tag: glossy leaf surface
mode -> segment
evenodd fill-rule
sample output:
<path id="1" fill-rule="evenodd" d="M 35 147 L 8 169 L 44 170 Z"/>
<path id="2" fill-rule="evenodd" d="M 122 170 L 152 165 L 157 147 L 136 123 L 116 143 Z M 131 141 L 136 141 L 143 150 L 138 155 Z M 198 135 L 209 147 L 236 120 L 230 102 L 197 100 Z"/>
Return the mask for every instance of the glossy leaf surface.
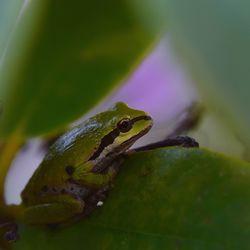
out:
<path id="1" fill-rule="evenodd" d="M 218 249 L 249 249 L 250 239 L 250 165 L 241 161 L 232 159 L 203 149 L 193 149 L 171 148 L 169 149 L 162 149 L 136 154 L 126 161 L 119 176 L 115 181 L 113 189 L 101 208 L 97 209 L 91 216 L 62 230 L 52 230 L 48 231 L 25 226 L 20 227 L 21 240 L 13 246 L 17 249 L 71 249 L 75 247 L 79 249 L 194 249 L 204 250 Z"/>

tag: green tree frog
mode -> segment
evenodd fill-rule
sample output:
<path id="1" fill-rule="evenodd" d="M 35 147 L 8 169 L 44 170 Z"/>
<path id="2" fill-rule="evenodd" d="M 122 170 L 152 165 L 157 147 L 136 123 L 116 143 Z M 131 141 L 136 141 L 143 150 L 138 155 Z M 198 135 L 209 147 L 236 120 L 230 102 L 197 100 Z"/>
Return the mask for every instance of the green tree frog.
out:
<path id="1" fill-rule="evenodd" d="M 138 139 L 149 131 L 152 126 L 152 119 L 148 114 L 142 111 L 129 108 L 126 104 L 119 102 L 109 109 L 90 118 L 78 126 L 74 127 L 59 138 L 50 148 L 44 159 L 31 178 L 21 194 L 22 200 L 22 218 L 24 222 L 31 224 L 45 225 L 46 224 L 61 224 L 81 215 L 85 216 L 102 203 L 105 198 L 106 192 L 110 190 L 114 178 L 118 172 L 123 158 L 121 155 Z"/>
<path id="2" fill-rule="evenodd" d="M 58 225 L 65 224 L 80 217 L 83 217 L 89 214 L 97 207 L 101 205 L 106 197 L 107 192 L 111 189 L 115 177 L 119 171 L 121 164 L 128 153 L 128 149 L 132 146 L 135 141 L 147 133 L 152 126 L 152 119 L 148 114 L 143 111 L 132 109 L 122 102 L 118 102 L 111 108 L 90 118 L 81 124 L 73 128 L 60 137 L 49 149 L 45 157 L 25 187 L 21 194 L 22 200 L 22 204 L 18 206 L 9 206 L 6 213 L 18 216 L 26 223 L 40 225 Z M 154 149 L 159 147 L 174 146 L 195 147 L 199 144 L 193 139 L 186 136 L 178 136 L 171 138 L 167 138 L 162 141 L 150 144 L 133 150 L 135 152 Z M 0 223 L 0 229 L 5 232 L 5 239 L 14 240 L 17 238 L 16 226 L 12 223 Z"/>

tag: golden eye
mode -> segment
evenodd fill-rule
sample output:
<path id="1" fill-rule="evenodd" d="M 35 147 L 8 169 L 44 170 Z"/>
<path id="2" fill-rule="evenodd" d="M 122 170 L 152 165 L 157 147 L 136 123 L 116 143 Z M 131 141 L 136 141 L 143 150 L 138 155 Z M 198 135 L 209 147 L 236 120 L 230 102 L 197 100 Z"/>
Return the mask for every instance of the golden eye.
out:
<path id="1" fill-rule="evenodd" d="M 132 127 L 132 121 L 130 119 L 126 118 L 124 119 L 123 119 L 117 124 L 117 128 L 118 128 L 120 132 L 124 133 L 129 131 Z"/>

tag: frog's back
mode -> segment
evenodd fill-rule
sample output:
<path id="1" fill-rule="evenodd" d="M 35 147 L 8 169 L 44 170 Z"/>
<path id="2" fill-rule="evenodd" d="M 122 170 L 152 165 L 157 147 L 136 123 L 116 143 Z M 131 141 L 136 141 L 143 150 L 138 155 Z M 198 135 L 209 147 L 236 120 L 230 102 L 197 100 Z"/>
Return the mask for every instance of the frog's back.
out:
<path id="1" fill-rule="evenodd" d="M 69 177 L 70 172 L 70 168 L 74 167 L 83 163 L 88 160 L 92 153 L 91 147 L 98 147 L 98 141 L 99 143 L 97 128 L 97 124 L 93 125 L 93 121 L 88 121 L 76 127 L 75 127 L 60 137 L 50 148 L 44 159 L 39 166 L 29 181 L 22 193 L 22 198 L 25 196 L 36 196 L 44 186 L 58 186 L 62 185 L 66 182 Z"/>

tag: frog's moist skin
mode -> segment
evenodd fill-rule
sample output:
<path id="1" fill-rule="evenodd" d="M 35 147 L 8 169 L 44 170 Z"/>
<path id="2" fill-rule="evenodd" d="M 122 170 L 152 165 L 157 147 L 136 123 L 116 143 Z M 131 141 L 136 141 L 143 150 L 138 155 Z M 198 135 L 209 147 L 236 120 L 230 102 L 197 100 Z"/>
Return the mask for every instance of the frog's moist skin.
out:
<path id="1" fill-rule="evenodd" d="M 22 205 L 24 208 L 23 219 L 26 223 L 33 224 L 59 224 L 70 220 L 80 214 L 88 214 L 97 206 L 98 202 L 105 198 L 105 194 L 110 188 L 113 179 L 117 173 L 122 159 L 121 155 L 138 139 L 149 131 L 152 125 L 152 120 L 150 116 L 142 111 L 129 108 L 126 104 L 119 102 L 110 109 L 95 116 L 87 120 L 80 125 L 72 129 L 60 137 L 50 148 L 47 154 L 42 162 L 31 178 L 21 194 L 23 200 Z"/>

